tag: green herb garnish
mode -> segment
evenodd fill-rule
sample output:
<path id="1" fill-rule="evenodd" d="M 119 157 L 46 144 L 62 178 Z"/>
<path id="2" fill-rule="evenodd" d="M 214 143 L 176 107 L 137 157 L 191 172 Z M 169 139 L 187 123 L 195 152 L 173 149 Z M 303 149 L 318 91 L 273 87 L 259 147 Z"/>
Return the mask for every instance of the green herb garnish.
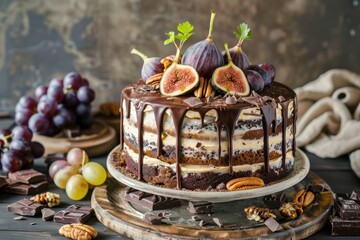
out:
<path id="1" fill-rule="evenodd" d="M 251 38 L 252 33 L 250 28 L 249 28 L 247 24 L 243 23 L 242 23 L 238 25 L 236 31 L 234 31 L 235 36 L 239 39 L 237 46 L 240 47 L 243 41 L 246 40 L 250 40 Z"/>
<path id="2" fill-rule="evenodd" d="M 178 24 L 177 28 L 178 32 L 175 36 L 175 31 L 171 31 L 165 34 L 169 37 L 164 41 L 164 45 L 167 45 L 173 42 L 177 50 L 175 59 L 173 60 L 176 62 L 178 62 L 180 55 L 180 53 L 184 43 L 195 33 L 191 32 L 194 30 L 194 26 L 192 25 L 187 21 L 186 22 Z M 177 40 L 180 42 L 176 43 L 176 41 Z"/>

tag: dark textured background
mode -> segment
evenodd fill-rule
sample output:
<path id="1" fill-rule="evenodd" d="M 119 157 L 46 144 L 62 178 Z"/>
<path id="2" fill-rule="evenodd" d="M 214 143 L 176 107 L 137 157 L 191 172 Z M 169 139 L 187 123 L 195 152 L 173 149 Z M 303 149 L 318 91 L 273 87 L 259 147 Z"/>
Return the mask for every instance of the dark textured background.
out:
<path id="1" fill-rule="evenodd" d="M 56 76 L 62 76 L 67 72 L 74 70 L 78 71 L 89 79 L 97 94 L 96 104 L 111 100 L 118 101 L 120 89 L 126 84 L 140 77 L 141 59 L 128 53 L 134 46 L 151 56 L 164 56 L 175 53 L 173 46 L 163 46 L 164 33 L 175 29 L 178 23 L 188 20 L 194 25 L 196 34 L 190 39 L 190 44 L 205 38 L 207 34 L 211 8 L 217 11 L 213 37 L 218 47 L 222 49 L 223 43 L 228 42 L 230 46 L 236 43 L 233 32 L 238 24 L 243 21 L 249 24 L 253 31 L 253 39 L 244 43 L 243 48 L 253 63 L 270 62 L 277 67 L 277 80 L 285 83 L 294 88 L 314 79 L 320 74 L 331 68 L 345 68 L 360 73 L 360 0 L 244 0 L 240 1 L 232 0 L 211 1 L 207 0 L 190 0 L 186 1 L 170 0 L 60 0 L 0 0 L 0 110 L 11 110 L 20 96 L 26 94 L 33 94 L 33 88 L 48 81 Z"/>

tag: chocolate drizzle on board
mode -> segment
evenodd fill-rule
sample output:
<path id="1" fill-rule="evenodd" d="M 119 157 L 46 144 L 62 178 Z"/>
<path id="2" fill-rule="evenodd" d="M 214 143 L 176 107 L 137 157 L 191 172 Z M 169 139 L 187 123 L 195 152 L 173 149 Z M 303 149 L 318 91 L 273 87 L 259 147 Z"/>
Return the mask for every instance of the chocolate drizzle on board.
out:
<path id="1" fill-rule="evenodd" d="M 171 102 L 164 96 L 157 92 L 148 92 L 143 90 L 144 82 L 140 81 L 128 86 L 123 90 L 120 101 L 120 146 L 123 150 L 124 138 L 124 116 L 130 118 L 131 102 L 136 110 L 138 134 L 138 180 L 143 180 L 143 172 L 142 174 L 144 153 L 143 149 L 144 115 L 144 111 L 148 105 L 151 108 L 154 114 L 157 133 L 157 157 L 161 157 L 163 122 L 164 114 L 168 110 L 171 116 L 174 126 L 174 131 L 176 135 L 176 141 L 175 145 L 176 153 L 176 174 L 177 188 L 181 189 L 182 178 L 180 165 L 181 161 L 181 130 L 184 117 L 189 110 L 199 113 L 200 117 L 200 127 L 203 128 L 206 113 L 211 110 L 215 110 L 216 114 L 215 125 L 217 129 L 218 147 L 218 158 L 221 158 L 221 133 L 223 126 L 227 133 L 226 139 L 228 143 L 228 155 L 229 173 L 233 174 L 233 136 L 236 126 L 238 126 L 238 119 L 242 111 L 247 108 L 254 107 L 254 105 L 248 102 L 238 102 L 237 104 L 229 105 L 225 104 L 225 98 L 221 98 L 215 101 L 207 103 L 199 108 L 191 108 L 182 101 L 187 97 L 174 97 Z M 288 87 L 280 83 L 274 82 L 261 93 L 258 97 L 266 96 L 274 99 L 281 95 L 285 100 L 278 103 L 282 106 L 282 167 L 285 167 L 286 151 L 286 129 L 288 117 L 288 107 L 290 102 L 294 102 L 293 123 L 293 136 L 292 152 L 295 153 L 295 133 L 296 129 L 295 124 L 297 113 L 297 103 L 295 93 Z M 269 141 L 270 131 L 275 132 L 276 124 L 276 108 L 272 104 L 268 104 L 263 99 L 259 99 L 262 104 L 258 105 L 262 116 L 264 137 L 264 174 L 269 173 Z"/>

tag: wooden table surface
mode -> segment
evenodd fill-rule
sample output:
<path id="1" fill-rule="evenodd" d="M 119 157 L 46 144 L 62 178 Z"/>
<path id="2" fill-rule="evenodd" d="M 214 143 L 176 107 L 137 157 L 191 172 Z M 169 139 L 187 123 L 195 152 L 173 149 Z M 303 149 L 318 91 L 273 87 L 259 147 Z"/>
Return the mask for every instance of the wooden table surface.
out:
<path id="1" fill-rule="evenodd" d="M 50 239 L 66 239 L 58 234 L 58 230 L 63 224 L 52 222 L 45 222 L 39 217 L 25 217 L 25 220 L 18 221 L 14 220 L 15 214 L 7 211 L 7 205 L 25 197 L 21 195 L 16 195 L 0 192 L 0 239 Z M 311 163 L 310 170 L 314 172 L 327 182 L 334 192 L 346 192 L 350 193 L 354 190 L 360 194 L 360 181 L 350 168 L 349 160 L 347 156 L 340 157 L 335 159 L 321 159 L 312 154 L 305 151 L 309 158 Z M 64 190 L 58 188 L 51 182 L 49 191 L 59 193 L 61 197 L 63 205 L 53 210 L 61 210 L 67 206 L 73 204 L 90 205 L 91 192 L 81 201 L 74 201 L 68 198 Z M 97 229 L 99 234 L 97 239 L 129 239 L 112 231 L 104 226 L 94 216 L 88 223 Z M 335 237 L 330 235 L 330 226 L 328 223 L 322 230 L 308 239 L 360 239 L 360 237 L 343 237 L 339 236 Z M 46 166 L 43 159 L 36 160 L 34 168 L 42 172 L 46 173 Z M 0 119 L 0 128 L 7 128 L 12 124 L 11 120 Z M 95 161 L 105 165 L 106 156 L 101 156 L 90 160 Z"/>

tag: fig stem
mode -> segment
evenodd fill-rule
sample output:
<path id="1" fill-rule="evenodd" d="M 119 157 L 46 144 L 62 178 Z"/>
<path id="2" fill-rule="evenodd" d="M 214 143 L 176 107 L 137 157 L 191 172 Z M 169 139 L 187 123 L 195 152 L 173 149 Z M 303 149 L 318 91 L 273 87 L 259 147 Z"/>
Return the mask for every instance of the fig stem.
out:
<path id="1" fill-rule="evenodd" d="M 147 56 L 141 52 L 134 48 L 134 49 L 131 50 L 131 54 L 134 54 L 140 56 L 143 60 L 145 62 L 149 59 L 148 56 Z"/>
<path id="2" fill-rule="evenodd" d="M 212 33 L 213 29 L 214 21 L 216 14 L 217 13 L 213 10 L 212 9 L 211 14 L 210 23 L 208 36 L 207 39 L 207 40 L 211 42 L 213 41 L 212 37 Z"/>
<path id="3" fill-rule="evenodd" d="M 179 61 L 180 56 L 181 54 L 180 55 L 181 52 L 179 47 L 176 47 L 177 50 L 176 53 L 175 57 L 173 62 L 178 63 Z"/>
<path id="4" fill-rule="evenodd" d="M 229 65 L 231 63 L 232 65 L 232 59 L 228 48 L 228 44 L 226 43 L 225 42 L 224 46 L 227 56 L 228 61 Z"/>

